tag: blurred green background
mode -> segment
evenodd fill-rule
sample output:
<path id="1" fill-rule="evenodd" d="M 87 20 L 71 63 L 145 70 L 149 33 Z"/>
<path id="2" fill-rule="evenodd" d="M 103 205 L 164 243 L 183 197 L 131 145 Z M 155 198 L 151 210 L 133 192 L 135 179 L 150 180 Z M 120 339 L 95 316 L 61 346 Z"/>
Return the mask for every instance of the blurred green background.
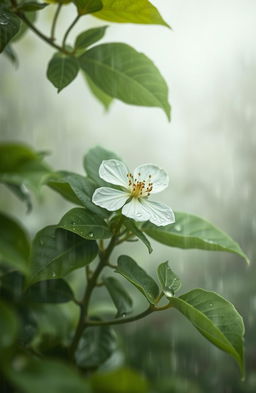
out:
<path id="1" fill-rule="evenodd" d="M 154 3 L 174 31 L 159 26 L 127 25 L 113 24 L 104 38 L 104 42 L 117 41 L 127 42 L 150 57 L 161 71 L 169 86 L 173 120 L 169 124 L 161 110 L 131 106 L 115 101 L 108 114 L 90 94 L 81 76 L 59 95 L 46 79 L 46 68 L 53 51 L 31 33 L 14 47 L 21 61 L 17 70 L 2 55 L 0 61 L 0 141 L 24 141 L 38 149 L 52 152 L 47 161 L 56 169 L 63 169 L 83 173 L 82 157 L 89 148 L 98 144 L 119 154 L 131 169 L 142 163 L 152 162 L 166 169 L 170 177 L 170 187 L 158 197 L 177 211 L 187 211 L 208 219 L 231 235 L 249 255 L 251 262 L 249 269 L 242 260 L 234 255 L 194 251 L 172 250 L 154 243 L 154 253 L 148 256 L 142 244 L 126 246 L 132 256 L 153 273 L 159 263 L 167 260 L 183 282 L 183 291 L 198 287 L 216 291 L 234 303 L 244 318 L 246 327 L 246 353 L 247 375 L 245 382 L 240 382 L 238 370 L 232 359 L 214 348 L 193 329 L 186 320 L 172 310 L 119 329 L 121 350 L 107 367 L 122 363 L 137 369 L 151 381 L 156 393 L 243 392 L 252 393 L 256 391 L 255 317 L 256 305 L 255 276 L 255 238 L 256 230 L 255 197 L 256 183 L 255 168 L 256 126 L 255 75 L 256 71 L 255 24 L 256 3 L 252 0 L 217 1 L 193 0 L 162 0 Z M 23 204 L 1 186 L 1 209 L 19 217 L 32 234 L 43 226 L 57 222 L 70 205 L 48 189 L 43 189 L 39 198 L 35 199 L 32 213 L 27 215 Z M 84 26 L 89 27 L 101 24 L 97 19 L 81 19 L 71 38 Z M 45 12 L 38 22 L 38 26 L 46 27 L 50 12 Z M 103 294 L 99 294 L 100 307 L 107 307 Z M 74 17 L 64 10 L 64 17 L 67 22 Z M 142 305 L 143 299 L 136 293 L 138 308 Z"/>

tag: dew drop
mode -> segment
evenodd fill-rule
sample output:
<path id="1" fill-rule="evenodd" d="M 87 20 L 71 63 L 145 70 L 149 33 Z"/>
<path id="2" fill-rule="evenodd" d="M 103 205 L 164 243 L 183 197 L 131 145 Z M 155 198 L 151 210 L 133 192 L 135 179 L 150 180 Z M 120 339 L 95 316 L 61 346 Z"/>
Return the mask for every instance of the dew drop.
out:
<path id="1" fill-rule="evenodd" d="M 178 224 L 174 226 L 175 231 L 180 232 L 182 230 L 181 225 Z"/>
<path id="2" fill-rule="evenodd" d="M 87 235 L 91 238 L 95 237 L 93 236 L 95 235 L 91 232 Z"/>
<path id="3" fill-rule="evenodd" d="M 123 313 L 122 316 L 122 318 L 125 318 L 126 317 L 126 313 Z"/>
<path id="4" fill-rule="evenodd" d="M 174 295 L 174 294 L 173 290 L 167 287 L 163 289 L 164 293 L 167 297 L 173 297 Z"/>
<path id="5" fill-rule="evenodd" d="M 211 303 L 208 305 L 211 307 L 213 307 L 213 304 Z"/>
<path id="6" fill-rule="evenodd" d="M 55 276 L 56 278 L 56 273 L 54 271 L 52 274 L 53 279 Z"/>

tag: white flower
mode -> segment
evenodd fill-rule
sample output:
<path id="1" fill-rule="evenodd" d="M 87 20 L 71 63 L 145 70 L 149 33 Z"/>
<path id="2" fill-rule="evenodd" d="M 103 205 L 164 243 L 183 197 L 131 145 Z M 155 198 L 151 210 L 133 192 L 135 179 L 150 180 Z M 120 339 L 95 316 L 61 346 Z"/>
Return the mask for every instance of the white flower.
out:
<path id="1" fill-rule="evenodd" d="M 162 191 L 168 186 L 169 180 L 167 173 L 162 169 L 157 166 L 150 164 L 144 164 L 137 167 L 132 175 L 124 163 L 118 160 L 112 159 L 102 161 L 99 170 L 99 174 L 100 178 L 114 185 L 122 187 L 122 190 L 106 187 L 101 187 L 95 190 L 92 199 L 93 203 L 110 211 L 115 211 L 122 208 L 122 214 L 137 221 L 149 221 L 158 226 L 168 225 L 175 222 L 174 214 L 171 208 L 164 204 L 157 202 L 148 200 L 148 197 L 152 194 Z"/>

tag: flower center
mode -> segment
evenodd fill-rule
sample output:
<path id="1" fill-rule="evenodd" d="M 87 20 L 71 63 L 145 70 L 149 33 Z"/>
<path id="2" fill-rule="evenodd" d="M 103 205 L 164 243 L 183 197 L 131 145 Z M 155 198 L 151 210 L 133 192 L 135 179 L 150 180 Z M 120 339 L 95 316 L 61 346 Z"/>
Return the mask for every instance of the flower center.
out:
<path id="1" fill-rule="evenodd" d="M 138 173 L 138 179 L 136 178 L 134 179 L 132 174 L 128 173 L 127 175 L 128 179 L 128 186 L 131 193 L 131 197 L 137 198 L 150 196 L 149 195 L 153 188 L 153 184 L 151 181 L 151 175 L 148 176 L 148 179 L 144 180 L 139 179 L 141 175 L 142 174 Z"/>

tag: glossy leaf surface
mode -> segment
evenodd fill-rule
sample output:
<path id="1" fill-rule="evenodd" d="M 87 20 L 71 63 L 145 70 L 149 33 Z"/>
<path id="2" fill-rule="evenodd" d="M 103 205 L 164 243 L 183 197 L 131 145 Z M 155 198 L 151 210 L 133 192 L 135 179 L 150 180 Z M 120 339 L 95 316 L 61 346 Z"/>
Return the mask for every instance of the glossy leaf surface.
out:
<path id="1" fill-rule="evenodd" d="M 132 299 L 126 290 L 120 282 L 120 281 L 116 279 L 113 277 L 106 277 L 102 280 L 107 289 L 114 303 L 117 310 L 116 318 L 129 314 L 132 310 L 133 303 Z"/>
<path id="2" fill-rule="evenodd" d="M 54 279 L 50 280 L 42 281 L 36 283 L 30 287 L 28 289 L 25 294 L 26 299 L 32 302 L 41 303 L 63 303 L 68 302 L 74 299 L 73 292 L 68 284 L 65 280 L 61 279 Z"/>
<path id="3" fill-rule="evenodd" d="M 20 26 L 20 20 L 17 16 L 2 5 L 0 3 L 0 54 L 12 38 L 18 33 Z"/>
<path id="4" fill-rule="evenodd" d="M 168 26 L 161 16 L 156 7 L 154 7 L 150 1 L 146 0 L 102 0 L 103 5 L 103 9 L 93 15 L 96 17 L 113 22 L 124 23 L 154 24 Z"/>
<path id="5" fill-rule="evenodd" d="M 120 274 L 133 284 L 147 299 L 151 304 L 155 304 L 159 294 L 159 289 L 155 281 L 130 257 L 125 255 L 121 255 L 118 259 L 118 263 L 117 272 Z"/>
<path id="6" fill-rule="evenodd" d="M 108 326 L 100 326 L 98 327 L 90 327 L 85 330 L 81 340 L 80 340 L 78 348 L 75 354 L 76 361 L 79 366 L 83 368 L 92 368 L 97 367 L 104 362 L 109 358 L 116 347 L 116 341 L 115 334 L 112 328 Z"/>
<path id="7" fill-rule="evenodd" d="M 47 185 L 66 199 L 71 202 L 85 207 L 92 212 L 96 214 L 105 218 L 109 215 L 108 211 L 99 207 L 92 203 L 92 196 L 94 192 L 97 187 L 89 178 L 71 172 L 63 171 L 52 173 L 52 176 L 47 179 Z"/>
<path id="8" fill-rule="evenodd" d="M 142 228 L 144 232 L 157 241 L 168 246 L 186 249 L 190 249 L 192 248 L 215 251 L 225 251 L 237 254 L 244 258 L 248 263 L 248 259 L 238 244 L 231 237 L 209 222 L 197 216 L 186 213 L 175 213 L 176 222 L 173 224 L 161 227 L 156 226 L 148 222 L 144 224 Z"/>
<path id="9" fill-rule="evenodd" d="M 167 297 L 171 297 L 179 290 L 181 286 L 181 282 L 179 278 L 175 274 L 170 267 L 167 261 L 164 263 L 160 264 L 158 268 L 158 275 L 160 283 L 161 283 L 162 289 L 164 293 Z"/>
<path id="10" fill-rule="evenodd" d="M 107 239 L 112 235 L 105 222 L 101 217 L 99 217 L 87 210 L 82 208 L 74 208 L 65 214 L 58 225 L 58 227 L 74 233 L 82 237 L 82 238 L 91 240 L 96 239 Z"/>
<path id="11" fill-rule="evenodd" d="M 117 98 L 126 103 L 140 106 L 159 107 L 163 109 L 170 120 L 170 106 L 168 100 L 168 88 L 166 83 L 159 71 L 151 60 L 143 54 L 138 52 L 129 45 L 121 43 L 109 43 L 95 46 L 87 51 L 83 55 L 79 57 L 80 66 L 89 76 L 96 85 L 108 95 L 114 98 Z"/>
<path id="12" fill-rule="evenodd" d="M 98 41 L 102 38 L 104 37 L 106 30 L 108 26 L 102 26 L 100 27 L 92 28 L 80 33 L 76 39 L 75 44 L 75 48 L 78 49 L 85 49 L 87 48 Z"/>
<path id="13" fill-rule="evenodd" d="M 47 77 L 57 89 L 58 93 L 65 87 L 73 81 L 77 75 L 79 70 L 79 66 L 77 60 L 74 56 L 68 56 L 61 53 L 56 53 L 49 62 L 47 72 Z"/>
<path id="14" fill-rule="evenodd" d="M 243 346 L 244 326 L 243 321 L 240 315 L 231 303 L 216 293 L 200 289 L 195 289 L 177 298 L 174 297 L 169 300 L 172 305 L 180 311 L 183 315 L 187 317 L 200 333 L 208 339 L 208 340 L 219 348 L 233 356 L 237 362 L 243 375 L 244 362 L 243 357 Z"/>
<path id="15" fill-rule="evenodd" d="M 70 232 L 59 229 L 55 226 L 48 226 L 38 232 L 34 239 L 32 246 L 31 267 L 31 283 L 49 279 L 62 278 L 72 270 L 79 268 L 88 264 L 96 257 L 98 248 L 95 241 L 88 241 Z"/>
<path id="16" fill-rule="evenodd" d="M 132 233 L 140 240 L 144 243 L 147 248 L 149 253 L 152 253 L 153 250 L 151 245 L 149 241 L 142 231 L 138 228 L 134 221 L 129 219 L 125 219 L 124 222 L 124 224 L 128 230 Z"/>

